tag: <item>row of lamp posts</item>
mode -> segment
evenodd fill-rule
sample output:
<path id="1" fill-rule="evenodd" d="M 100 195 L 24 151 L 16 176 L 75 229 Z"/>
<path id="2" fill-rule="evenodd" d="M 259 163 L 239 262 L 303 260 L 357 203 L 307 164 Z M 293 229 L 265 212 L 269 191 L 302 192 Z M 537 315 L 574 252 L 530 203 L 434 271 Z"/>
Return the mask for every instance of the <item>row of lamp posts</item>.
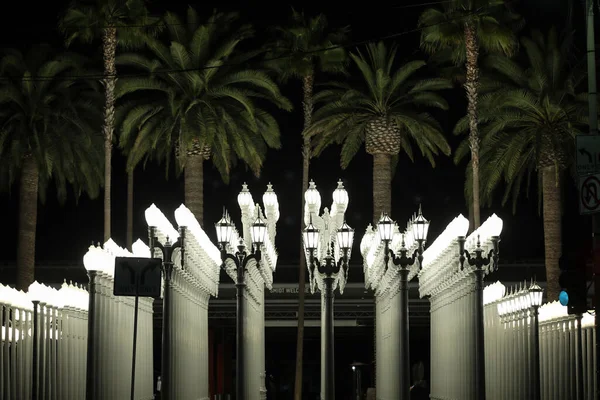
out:
<path id="1" fill-rule="evenodd" d="M 250 231 L 252 238 L 252 249 L 248 252 L 242 239 L 234 254 L 226 252 L 235 227 L 228 214 L 224 213 L 223 218 L 215 224 L 217 239 L 221 249 L 221 255 L 223 263 L 228 259 L 234 261 L 237 271 L 237 321 L 236 328 L 237 374 L 236 391 L 237 399 L 244 399 L 244 358 L 243 337 L 244 325 L 243 306 L 246 266 L 251 259 L 260 264 L 261 256 L 261 247 L 264 242 L 267 231 L 267 224 L 259 217 L 252 225 Z M 154 259 L 156 249 L 162 253 L 162 272 L 164 283 L 162 336 L 161 395 L 162 400 L 168 400 L 170 389 L 169 372 L 172 368 L 171 361 L 172 327 L 170 321 L 170 305 L 172 294 L 171 280 L 174 266 L 173 257 L 176 251 L 180 251 L 181 266 L 184 267 L 184 249 L 185 227 L 179 226 L 179 232 L 171 232 L 171 237 L 167 236 L 164 240 L 158 240 L 158 227 L 170 225 L 160 220 L 166 218 L 161 214 L 156 214 L 150 209 L 145 213 L 148 225 L 150 256 Z M 92 260 L 85 259 L 84 263 L 88 272 L 89 304 L 88 327 L 89 336 L 87 347 L 86 388 L 86 400 L 95 400 L 94 390 L 96 372 L 94 358 L 96 343 L 94 332 L 95 292 L 97 269 L 92 266 Z M 278 207 L 276 196 L 270 184 L 263 200 L 273 206 Z M 34 321 L 36 317 L 39 302 L 34 301 Z M 37 369 L 34 363 L 34 380 Z M 176 242 L 171 242 L 172 237 L 177 237 Z M 36 360 L 36 348 L 34 347 L 34 360 Z M 34 323 L 34 336 L 36 327 Z"/>
<path id="2" fill-rule="evenodd" d="M 324 342 L 326 354 L 324 360 L 325 382 L 324 399 L 333 400 L 335 396 L 334 379 L 334 324 L 333 311 L 334 285 L 341 270 L 346 276 L 355 231 L 344 222 L 334 233 L 326 224 L 321 230 L 313 225 L 313 217 L 323 221 L 323 217 L 313 215 L 314 209 L 319 210 L 321 200 L 313 181 L 305 194 L 308 213 L 309 223 L 303 233 L 304 244 L 308 257 L 308 267 L 310 271 L 319 274 L 324 285 L 325 310 L 324 327 Z M 410 395 L 409 319 L 408 284 L 409 269 L 417 261 L 421 267 L 423 248 L 430 224 L 423 216 L 419 206 L 419 214 L 410 222 L 411 232 L 418 246 L 410 257 L 403 238 L 398 256 L 389 246 L 393 238 L 395 223 L 385 213 L 377 225 L 379 236 L 384 245 L 384 261 L 386 270 L 390 261 L 400 269 L 400 319 L 401 323 L 400 338 L 400 358 L 402 375 L 400 379 L 401 397 L 408 399 Z M 221 220 L 215 224 L 218 242 L 221 249 L 222 261 L 231 260 L 235 264 L 237 272 L 237 299 L 236 342 L 237 364 L 236 399 L 244 398 L 243 326 L 244 322 L 243 309 L 246 265 L 252 260 L 260 264 L 261 249 L 267 230 L 266 222 L 259 217 L 251 226 L 252 246 L 249 252 L 241 239 L 235 253 L 229 253 L 227 248 L 235 227 L 226 211 Z M 168 394 L 170 362 L 170 339 L 172 329 L 169 316 L 171 293 L 170 281 L 173 269 L 173 253 L 178 248 L 182 253 L 185 228 L 181 227 L 176 243 L 172 243 L 167 239 L 163 246 L 156 237 L 156 224 L 148 220 L 151 257 L 157 247 L 163 254 L 163 276 L 164 280 L 162 348 L 162 393 Z M 466 261 L 475 268 L 477 276 L 477 291 L 479 295 L 475 317 L 477 321 L 476 325 L 478 381 L 478 398 L 485 398 L 484 373 L 483 332 L 483 268 L 492 261 L 497 264 L 499 239 L 495 238 L 494 247 L 487 256 L 483 256 L 481 248 L 476 248 L 474 256 L 464 249 L 464 236 L 459 239 L 461 266 Z M 93 400 L 92 392 L 93 371 L 90 354 L 93 350 L 94 340 L 91 327 L 88 347 L 87 390 L 87 400 Z M 342 215 L 348 205 L 348 195 L 340 181 L 334 195 L 333 209 L 337 207 L 343 208 Z M 90 314 L 89 321 L 93 321 L 94 283 L 94 272 L 89 271 Z M 325 208 L 326 219 L 331 216 Z M 322 229 L 326 235 L 320 237 Z M 333 247 L 337 243 L 338 251 Z"/>

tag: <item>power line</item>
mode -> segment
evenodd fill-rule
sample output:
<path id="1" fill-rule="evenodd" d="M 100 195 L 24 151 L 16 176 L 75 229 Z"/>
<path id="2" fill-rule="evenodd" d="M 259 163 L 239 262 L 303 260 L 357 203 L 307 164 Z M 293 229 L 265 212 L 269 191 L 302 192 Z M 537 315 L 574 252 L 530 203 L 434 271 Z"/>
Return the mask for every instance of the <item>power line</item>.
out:
<path id="1" fill-rule="evenodd" d="M 76 75 L 56 77 L 48 76 L 32 76 L 28 78 L 6 76 L 0 77 L 0 82 L 4 81 L 15 80 L 22 82 L 30 81 L 67 80 L 98 80 L 110 77 L 121 79 L 144 77 L 149 77 L 154 75 L 193 72 L 244 65 L 249 64 L 248 63 L 235 63 L 184 69 L 159 70 L 151 72 L 131 74 L 100 74 Z M 342 48 L 355 47 L 380 41 L 393 39 L 418 32 L 433 27 L 455 22 L 480 12 L 485 9 L 478 9 L 448 20 L 426 26 L 411 29 L 397 33 L 383 36 L 373 39 L 369 39 L 350 43 L 342 45 L 336 45 L 309 51 L 297 52 L 292 52 L 279 56 L 270 58 L 262 59 L 261 62 L 268 62 L 280 60 L 293 57 L 299 54 L 307 55 L 319 53 Z M 490 9 L 497 6 L 491 6 L 485 8 Z M 453 0 L 445 0 L 444 2 L 455 1 Z"/>
<path id="2" fill-rule="evenodd" d="M 134 24 L 112 25 L 107 25 L 89 26 L 89 28 L 101 29 L 110 28 L 162 28 L 172 26 L 181 26 L 194 25 L 198 23 L 185 22 L 179 23 L 168 23 L 162 22 L 155 24 Z M 439 1 L 435 1 L 423 3 L 415 3 L 406 5 L 396 6 L 390 6 L 390 8 L 397 10 L 403 9 L 418 8 L 430 6 L 450 3 L 457 0 L 441 0 Z M 217 22 L 207 22 L 197 25 L 213 25 L 220 24 Z M 49 24 L 45 26 L 52 26 L 54 31 L 57 27 L 53 24 Z M 150 18 L 160 18 L 162 17 L 156 16 L 150 16 Z M 40 24 L 36 22 L 35 26 L 40 26 Z"/>

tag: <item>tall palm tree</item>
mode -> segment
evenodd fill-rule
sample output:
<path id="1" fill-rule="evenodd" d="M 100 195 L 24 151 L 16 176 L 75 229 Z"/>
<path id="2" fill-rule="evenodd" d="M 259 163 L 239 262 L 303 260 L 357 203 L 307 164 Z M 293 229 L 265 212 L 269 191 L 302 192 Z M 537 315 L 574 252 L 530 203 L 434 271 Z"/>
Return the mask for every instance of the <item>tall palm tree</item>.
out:
<path id="1" fill-rule="evenodd" d="M 572 40 L 570 34 L 561 39 L 554 28 L 546 35 L 534 30 L 531 36 L 522 38 L 521 43 L 525 54 L 526 64 L 520 65 L 517 61 L 501 56 L 489 56 L 485 62 L 485 67 L 498 75 L 497 84 L 487 89 L 490 93 L 483 96 L 480 109 L 480 119 L 482 126 L 482 193 L 484 202 L 491 202 L 495 190 L 501 185 L 505 186 L 503 204 L 512 199 L 514 210 L 518 196 L 530 187 L 535 173 L 539 184 L 543 215 L 547 296 L 551 299 L 557 298 L 560 288 L 558 281 L 561 250 L 561 190 L 566 170 L 573 165 L 575 150 L 575 135 L 585 132 L 588 121 L 587 108 L 587 93 L 576 91 L 585 76 L 582 72 L 571 68 L 569 64 L 569 53 Z M 457 123 L 456 132 L 466 131 L 468 123 L 466 117 Z M 458 160 L 467 154 L 467 146 L 464 142 L 455 154 Z"/>
<path id="2" fill-rule="evenodd" d="M 341 166 L 345 169 L 364 143 L 367 152 L 373 156 L 373 222 L 377 223 L 382 212 L 391 213 L 391 188 L 393 159 L 402 151 L 413 161 L 415 145 L 434 167 L 434 156 L 441 152 L 450 155 L 450 148 L 437 121 L 423 109 L 428 108 L 448 109 L 447 103 L 436 91 L 451 88 L 451 81 L 441 78 L 417 80 L 415 76 L 426 64 L 422 61 L 412 61 L 402 65 L 396 63 L 397 45 L 387 47 L 382 41 L 377 44 L 369 44 L 364 52 L 351 53 L 350 57 L 359 71 L 360 83 L 330 83 L 328 88 L 317 93 L 315 101 L 323 105 L 315 112 L 313 123 L 306 134 L 315 139 L 315 151 L 318 155 L 324 148 L 333 143 L 341 143 Z"/>
<path id="3" fill-rule="evenodd" d="M 115 103 L 115 87 L 117 80 L 117 74 L 115 61 L 117 44 L 125 39 L 128 44 L 140 42 L 140 27 L 156 25 L 157 19 L 149 17 L 144 0 L 74 0 L 59 21 L 59 29 L 66 34 L 66 40 L 67 46 L 77 40 L 88 44 L 100 37 L 102 44 L 102 51 L 104 67 L 104 72 L 102 81 L 105 91 L 104 118 L 102 129 L 104 141 L 104 242 L 111 238 L 111 178 L 112 148 L 114 125 Z"/>
<path id="4" fill-rule="evenodd" d="M 457 66 L 464 66 L 466 70 L 466 77 L 463 84 L 466 94 L 468 103 L 469 129 L 469 143 L 471 151 L 472 189 L 472 210 L 474 229 L 480 227 L 480 202 L 479 153 L 480 141 L 478 131 L 478 90 L 480 82 L 478 60 L 480 51 L 489 52 L 497 52 L 508 55 L 513 54 L 517 47 L 515 36 L 511 28 L 520 18 L 505 9 L 506 0 L 454 0 L 444 3 L 442 10 L 433 8 L 425 10 L 418 21 L 421 28 L 421 47 L 430 54 L 436 54 L 438 60 L 450 61 Z"/>
<path id="5" fill-rule="evenodd" d="M 435 91 L 451 87 L 451 82 L 445 79 L 416 80 L 414 75 L 426 65 L 423 61 L 415 61 L 398 66 L 396 62 L 397 45 L 388 49 L 383 42 L 367 45 L 366 54 L 359 51 L 349 55 L 359 72 L 360 84 L 333 83 L 315 96 L 315 101 L 322 106 L 315 112 L 313 124 L 305 134 L 315 139 L 315 154 L 319 154 L 327 146 L 335 142 L 342 143 L 341 156 L 341 166 L 345 169 L 364 143 L 367 152 L 373 156 L 373 224 L 377 223 L 382 212 L 391 212 L 391 185 L 394 166 L 401 150 L 412 160 L 414 144 L 434 166 L 434 156 L 441 150 L 445 155 L 451 152 L 438 123 L 421 107 L 447 108 L 447 102 Z M 374 376 L 377 367 L 374 361 Z"/>
<path id="6" fill-rule="evenodd" d="M 9 190 L 17 181 L 19 188 L 18 236 L 17 255 L 17 288 L 25 291 L 34 280 L 36 232 L 38 197 L 43 203 L 48 185 L 54 179 L 59 200 L 64 201 L 67 195 L 67 183 L 72 185 L 76 195 L 86 192 L 92 197 L 98 196 L 102 180 L 102 170 L 101 135 L 94 133 L 93 125 L 101 116 L 95 113 L 99 102 L 88 83 L 78 82 L 64 77 L 81 73 L 81 58 L 72 54 L 56 55 L 49 46 L 37 46 L 25 55 L 15 50 L 6 50 L 0 61 L 0 187 Z"/>
<path id="7" fill-rule="evenodd" d="M 273 116 L 261 106 L 273 104 L 285 110 L 291 110 L 291 104 L 280 92 L 276 83 L 265 72 L 246 66 L 250 55 L 239 51 L 239 44 L 252 35 L 250 26 L 238 26 L 238 15 L 234 13 L 215 13 L 204 23 L 200 23 L 197 12 L 190 7 L 184 22 L 176 14 L 166 13 L 165 20 L 168 25 L 168 45 L 158 39 L 148 38 L 146 44 L 154 58 L 148 58 L 140 54 L 125 54 L 118 57 L 117 64 L 138 68 L 149 73 L 150 77 L 122 80 L 116 96 L 127 100 L 126 96 L 143 93 L 146 100 L 140 103 L 129 101 L 124 104 L 120 143 L 128 152 L 127 169 L 131 170 L 143 159 L 154 158 L 166 161 L 167 169 L 174 152 L 178 161 L 177 166 L 184 171 L 186 205 L 203 226 L 203 175 L 204 161 L 210 159 L 227 183 L 232 168 L 240 159 L 258 176 L 268 148 L 279 148 L 279 126 Z"/>
<path id="8" fill-rule="evenodd" d="M 267 57 L 273 60 L 267 64 L 274 68 L 281 80 L 285 82 L 291 79 L 298 79 L 302 82 L 303 133 L 311 124 L 313 112 L 313 92 L 316 73 L 344 73 L 348 59 L 344 49 L 338 46 L 347 40 L 348 31 L 347 27 L 336 30 L 329 30 L 326 16 L 322 14 L 309 18 L 303 13 L 292 9 L 291 20 L 288 25 L 276 27 L 277 38 L 272 45 L 273 49 Z M 302 400 L 304 319 L 304 311 L 306 268 L 306 263 L 304 250 L 301 243 L 300 249 L 298 315 L 298 324 L 294 395 L 294 400 Z M 304 194 L 308 188 L 311 151 L 309 138 L 303 134 L 303 143 L 302 150 L 303 162 L 301 204 L 301 216 L 304 211 Z M 304 227 L 304 222 L 301 218 L 301 227 L 300 238 Z"/>

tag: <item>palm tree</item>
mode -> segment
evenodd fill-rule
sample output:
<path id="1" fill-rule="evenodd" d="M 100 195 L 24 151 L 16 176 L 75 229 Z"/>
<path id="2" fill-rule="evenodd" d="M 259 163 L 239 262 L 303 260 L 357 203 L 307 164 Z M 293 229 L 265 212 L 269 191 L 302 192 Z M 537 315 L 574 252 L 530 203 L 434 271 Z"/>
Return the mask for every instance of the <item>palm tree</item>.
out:
<path id="1" fill-rule="evenodd" d="M 450 148 L 437 121 L 422 108 L 429 107 L 447 110 L 447 102 L 435 91 L 451 88 L 451 81 L 441 78 L 417 80 L 414 75 L 426 65 L 424 61 L 412 61 L 400 66 L 396 65 L 397 46 L 393 45 L 388 49 L 383 42 L 368 45 L 365 53 L 358 51 L 349 55 L 360 72 L 361 83 L 330 83 L 328 88 L 316 94 L 315 101 L 323 105 L 314 113 L 314 121 L 307 134 L 315 139 L 315 151 L 317 155 L 327 146 L 333 143 L 341 143 L 341 166 L 345 169 L 364 143 L 367 152 L 373 156 L 373 222 L 377 223 L 383 212 L 391 213 L 391 188 L 393 159 L 402 151 L 413 161 L 415 145 L 434 167 L 434 156 L 441 151 L 448 156 Z"/>
<path id="2" fill-rule="evenodd" d="M 81 58 L 72 54 L 56 55 L 49 46 L 37 46 L 25 55 L 15 50 L 6 50 L 0 61 L 0 173 L 0 183 L 3 189 L 9 190 L 16 181 L 19 187 L 18 241 L 17 250 L 17 288 L 25 291 L 34 280 L 35 250 L 38 198 L 43 202 L 45 198 L 45 192 L 50 182 L 54 179 L 59 200 L 64 201 L 67 195 L 67 183 L 71 184 L 76 195 L 86 192 L 92 197 L 97 197 L 102 180 L 102 154 L 98 145 L 102 139 L 100 135 L 94 134 L 93 123 L 100 119 L 100 115 L 95 113 L 99 100 L 88 84 L 63 77 L 80 74 Z"/>
<path id="3" fill-rule="evenodd" d="M 547 295 L 549 299 L 557 299 L 560 288 L 558 281 L 561 250 L 561 191 L 566 170 L 573 165 L 575 150 L 575 136 L 584 132 L 588 122 L 587 107 L 587 93 L 575 91 L 586 75 L 569 67 L 569 54 L 572 37 L 568 35 L 561 39 L 554 28 L 546 35 L 534 30 L 531 37 L 523 37 L 521 41 L 527 63 L 523 65 L 514 60 L 501 56 L 489 56 L 485 63 L 486 68 L 498 74 L 497 84 L 489 88 L 490 93 L 483 96 L 480 109 L 480 120 L 482 124 L 482 199 L 490 204 L 495 190 L 504 183 L 505 188 L 502 204 L 512 199 L 514 212 L 517 199 L 524 188 L 527 192 L 536 173 L 539 181 L 543 214 Z M 457 124 L 456 134 L 468 130 L 466 116 Z M 463 143 L 457 151 L 456 159 L 463 158 L 467 152 L 467 144 Z"/>
<path id="4" fill-rule="evenodd" d="M 112 150 L 115 110 L 115 87 L 117 80 L 115 59 L 117 45 L 124 40 L 129 44 L 141 42 L 137 34 L 141 32 L 139 27 L 155 25 L 157 20 L 148 16 L 144 0 L 74 0 L 59 21 L 59 29 L 67 35 L 67 46 L 76 40 L 89 43 L 100 37 L 102 44 L 102 49 L 104 68 L 102 83 L 105 89 L 104 117 L 102 130 L 104 137 L 104 242 L 111 238 L 111 176 Z M 134 24 L 134 29 L 128 28 L 127 24 Z M 124 28 L 117 32 L 118 27 Z M 132 178 L 127 181 L 133 183 Z"/>
<path id="5" fill-rule="evenodd" d="M 147 101 L 140 103 L 130 101 L 124 104 L 120 143 L 128 152 L 127 169 L 131 170 L 143 159 L 154 158 L 166 161 L 167 169 L 174 152 L 178 161 L 177 166 L 184 171 L 185 191 L 185 204 L 203 225 L 203 176 L 204 161 L 210 159 L 227 183 L 233 166 L 241 159 L 258 176 L 268 148 L 278 148 L 280 144 L 278 124 L 270 113 L 260 106 L 273 104 L 285 110 L 291 110 L 291 104 L 280 92 L 278 87 L 265 72 L 247 67 L 249 55 L 238 50 L 238 45 L 253 34 L 249 26 L 237 26 L 238 15 L 234 13 L 215 13 L 202 25 L 196 11 L 190 7 L 184 24 L 177 15 L 168 12 L 165 17 L 169 35 L 168 46 L 158 39 L 148 38 L 146 44 L 154 58 L 148 58 L 140 54 L 125 54 L 118 57 L 118 64 L 139 68 L 150 73 L 149 77 L 123 80 L 118 88 L 117 98 L 143 93 Z"/>
<path id="6" fill-rule="evenodd" d="M 302 99 L 304 125 L 302 132 L 306 131 L 311 124 L 313 112 L 313 93 L 315 76 L 318 71 L 325 73 L 344 73 L 348 60 L 345 50 L 338 46 L 347 40 L 348 28 L 343 28 L 333 31 L 329 30 L 326 17 L 323 13 L 309 19 L 303 13 L 292 10 L 291 20 L 288 25 L 277 27 L 277 39 L 272 45 L 274 50 L 268 55 L 268 59 L 274 59 L 267 64 L 274 68 L 281 80 L 285 82 L 292 78 L 302 80 Z M 294 396 L 294 400 L 302 400 L 302 392 L 304 320 L 304 312 L 306 263 L 304 250 L 301 243 L 299 271 L 298 327 L 296 357 L 296 368 Z M 301 204 L 302 209 L 301 216 L 304 211 L 304 194 L 308 188 L 311 151 L 309 138 L 303 135 L 303 144 L 302 148 L 303 164 Z M 301 218 L 301 232 L 305 227 Z"/>
<path id="7" fill-rule="evenodd" d="M 421 28 L 421 47 L 430 54 L 436 54 L 438 60 L 450 61 L 457 66 L 465 65 L 466 77 L 463 84 L 468 102 L 469 130 L 469 143 L 471 151 L 472 189 L 472 210 L 474 230 L 480 226 L 480 202 L 479 153 L 480 141 L 478 131 L 478 90 L 480 83 L 478 61 L 480 51 L 491 52 L 496 52 L 508 55 L 513 54 L 517 47 L 515 37 L 510 25 L 520 20 L 517 16 L 505 10 L 505 0 L 453 0 L 445 3 L 442 10 L 433 8 L 425 10 L 418 21 Z"/>

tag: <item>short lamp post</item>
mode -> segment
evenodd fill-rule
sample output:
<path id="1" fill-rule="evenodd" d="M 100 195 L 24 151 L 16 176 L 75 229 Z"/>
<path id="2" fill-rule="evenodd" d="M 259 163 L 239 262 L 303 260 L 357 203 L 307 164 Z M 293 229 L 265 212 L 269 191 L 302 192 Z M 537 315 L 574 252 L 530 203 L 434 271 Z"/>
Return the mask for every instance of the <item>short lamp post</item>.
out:
<path id="1" fill-rule="evenodd" d="M 309 257 L 308 263 L 309 269 L 317 271 L 323 278 L 325 285 L 325 291 L 324 295 L 325 303 L 325 313 L 324 324 L 325 338 L 324 345 L 326 353 L 324 369 L 325 371 L 324 400 L 335 400 L 334 343 L 334 324 L 333 303 L 334 299 L 333 286 L 336 277 L 342 268 L 347 271 L 354 235 L 354 230 L 348 226 L 345 221 L 337 231 L 336 241 L 339 247 L 340 253 L 340 258 L 336 261 L 332 253 L 329 245 L 327 249 L 326 254 L 322 260 L 318 260 L 315 254 L 319 245 L 319 229 L 314 226 L 311 218 L 310 222 L 303 232 L 304 245 Z"/>
<path id="2" fill-rule="evenodd" d="M 96 383 L 96 378 L 97 374 L 96 367 L 97 360 L 96 340 L 95 332 L 96 326 L 95 315 L 96 297 L 96 279 L 98 272 L 104 268 L 105 254 L 101 249 L 92 244 L 86 253 L 83 258 L 83 263 L 88 275 L 88 291 L 89 295 L 88 306 L 88 318 L 87 322 L 88 328 L 87 354 L 86 363 L 86 400 L 96 400 L 97 396 Z"/>
<path id="3" fill-rule="evenodd" d="M 32 350 L 32 391 L 31 400 L 38 400 L 38 387 L 39 357 L 38 353 L 39 345 L 39 320 L 38 313 L 40 304 L 44 297 L 42 285 L 35 281 L 28 287 L 28 296 L 33 304 L 33 332 L 32 343 L 33 341 Z"/>
<path id="4" fill-rule="evenodd" d="M 497 269 L 499 254 L 499 244 L 500 240 L 499 236 L 491 236 L 490 239 L 493 245 L 486 256 L 483 255 L 484 250 L 481 246 L 479 234 L 476 248 L 472 255 L 465 247 L 466 238 L 460 235 L 457 239 L 459 246 L 459 261 L 461 270 L 464 269 L 465 260 L 472 267 L 476 278 L 475 287 L 476 301 L 475 314 L 473 317 L 475 321 L 474 328 L 475 346 L 475 372 L 476 398 L 479 400 L 485 400 L 486 396 L 485 381 L 485 352 L 484 329 L 484 303 L 483 294 L 484 286 L 483 282 L 485 270 L 485 267 L 492 263 L 493 270 Z"/>
<path id="5" fill-rule="evenodd" d="M 261 246 L 264 242 L 267 229 L 267 225 L 259 216 L 253 224 L 250 229 L 252 240 L 252 247 L 249 253 L 246 249 L 246 245 L 241 237 L 236 252 L 232 254 L 226 250 L 230 242 L 235 227 L 226 211 L 222 218 L 215 225 L 219 245 L 221 249 L 221 258 L 224 264 L 227 260 L 231 260 L 235 265 L 237 275 L 236 290 L 237 294 L 236 311 L 236 400 L 244 400 L 245 381 L 244 360 L 244 344 L 243 340 L 244 326 L 244 316 L 243 312 L 244 302 L 244 292 L 246 288 L 245 277 L 248 263 L 253 260 L 258 264 L 261 259 Z"/>
<path id="6" fill-rule="evenodd" d="M 162 341 L 161 358 L 161 400 L 171 400 L 171 381 L 172 367 L 171 363 L 172 345 L 172 334 L 171 317 L 170 313 L 171 309 L 172 287 L 171 282 L 174 266 L 173 257 L 175 250 L 179 249 L 181 257 L 181 267 L 184 268 L 185 252 L 184 244 L 185 234 L 185 227 L 180 226 L 178 231 L 174 230 L 171 224 L 156 206 L 153 204 L 146 210 L 145 215 L 148 226 L 149 240 L 149 246 L 151 258 L 155 258 L 155 249 L 158 248 L 162 253 L 162 270 L 164 290 L 163 297 Z M 164 240 L 160 241 L 159 232 L 164 236 Z"/>
<path id="7" fill-rule="evenodd" d="M 408 255 L 409 251 L 406 247 L 404 233 L 402 237 L 401 247 L 397 256 L 390 247 L 394 234 L 395 222 L 386 214 L 383 215 L 378 224 L 378 229 L 379 235 L 384 245 L 384 260 L 386 271 L 389 266 L 390 257 L 394 266 L 399 267 L 400 279 L 399 285 L 400 303 L 400 328 L 399 332 L 400 338 L 400 358 L 401 362 L 400 391 L 401 399 L 410 399 L 410 375 L 409 314 L 408 277 L 410 268 L 417 261 L 420 269 L 422 261 L 423 248 L 427 237 L 430 222 L 423 217 L 420 206 L 418 215 L 409 222 L 409 234 L 411 234 L 418 245 L 411 255 Z"/>
<path id="8" fill-rule="evenodd" d="M 539 308 L 542 304 L 543 295 L 543 291 L 541 287 L 535 283 L 529 287 L 529 302 L 533 310 L 533 345 L 532 343 L 533 351 L 533 360 L 532 365 L 533 371 L 533 393 L 532 400 L 541 400 L 541 387 L 540 364 L 539 335 Z"/>

